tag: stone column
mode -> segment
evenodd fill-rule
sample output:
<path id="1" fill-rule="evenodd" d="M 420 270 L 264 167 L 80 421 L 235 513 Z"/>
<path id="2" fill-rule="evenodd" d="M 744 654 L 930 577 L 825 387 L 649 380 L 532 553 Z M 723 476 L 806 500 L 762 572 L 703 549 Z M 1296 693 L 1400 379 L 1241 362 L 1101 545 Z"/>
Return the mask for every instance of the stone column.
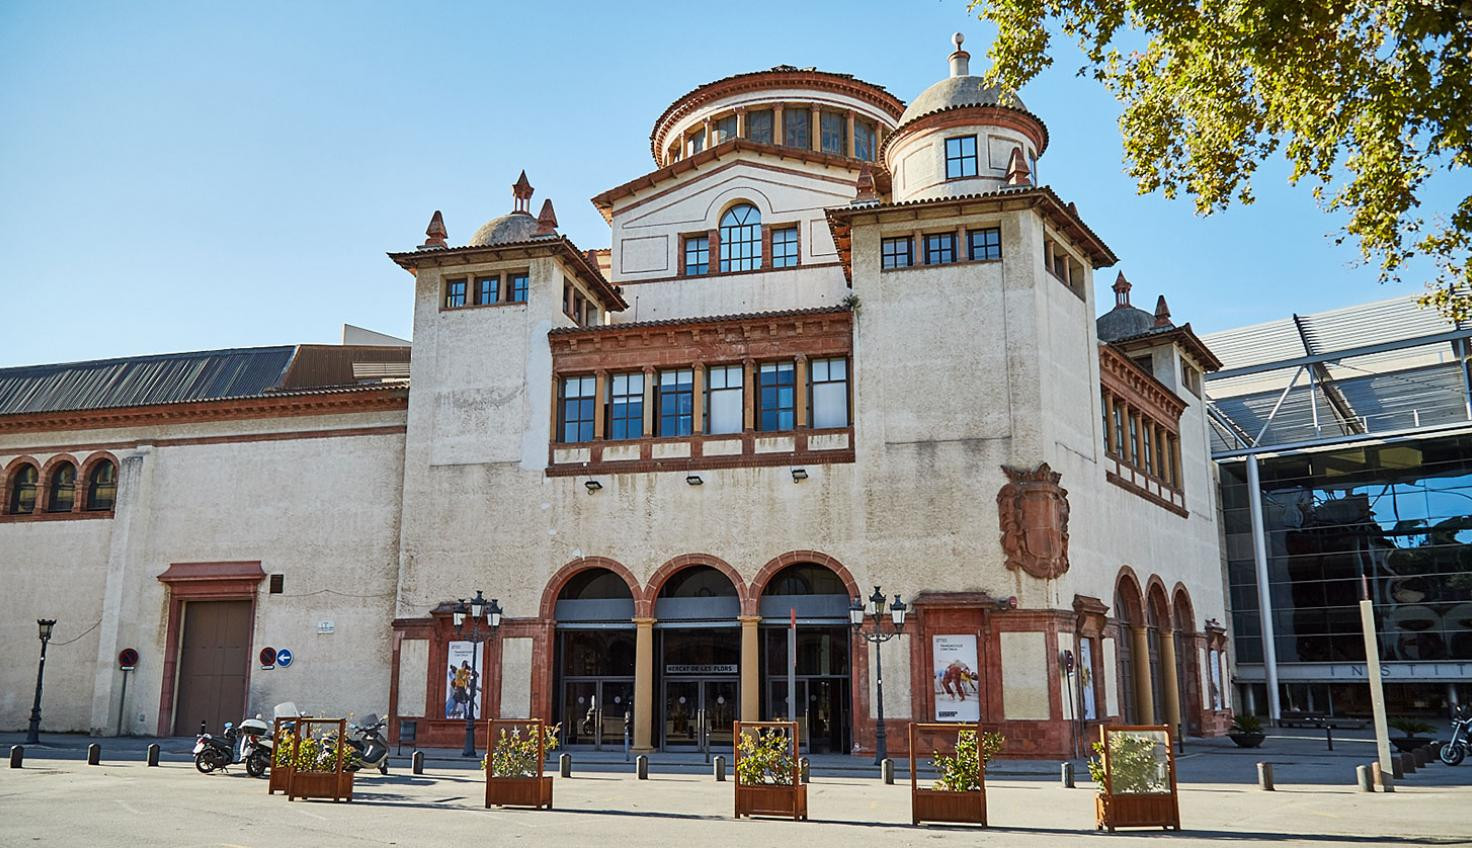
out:
<path id="1" fill-rule="evenodd" d="M 704 433 L 704 393 L 706 381 L 706 369 L 703 363 L 696 363 L 693 367 L 692 390 L 692 433 L 698 435 Z"/>
<path id="2" fill-rule="evenodd" d="M 846 150 L 846 155 L 850 158 L 855 158 L 855 126 L 856 122 L 854 112 L 848 111 L 846 117 L 846 127 L 847 131 Z"/>
<path id="3" fill-rule="evenodd" d="M 654 677 L 653 618 L 635 618 L 636 632 L 636 655 L 634 709 L 633 750 L 643 752 L 653 750 L 652 737 L 653 723 Z"/>
<path id="4" fill-rule="evenodd" d="M 746 359 L 743 364 L 745 385 L 743 403 L 744 430 L 748 432 L 754 430 L 755 412 L 755 399 L 758 389 L 755 378 L 756 374 L 755 363 L 753 359 Z"/>
<path id="5" fill-rule="evenodd" d="M 1132 652 L 1134 659 L 1134 680 L 1140 724 L 1153 724 L 1157 721 L 1154 713 L 1152 680 L 1147 630 L 1144 625 L 1131 625 Z"/>
<path id="6" fill-rule="evenodd" d="M 654 415 L 657 372 L 652 366 L 646 366 L 643 371 L 644 377 L 644 391 L 645 399 L 643 407 L 643 436 L 649 437 L 654 435 Z"/>
<path id="7" fill-rule="evenodd" d="M 595 374 L 595 403 L 594 440 L 601 440 L 605 438 L 605 408 L 608 389 L 608 373 L 604 370 L 597 370 Z"/>
<path id="8" fill-rule="evenodd" d="M 809 368 L 807 355 L 802 354 L 796 355 L 794 381 L 794 420 L 795 428 L 799 429 L 807 427 L 809 418 L 807 385 Z"/>
<path id="9" fill-rule="evenodd" d="M 816 152 L 822 152 L 821 133 L 821 111 L 815 103 L 810 109 L 810 117 L 811 149 Z"/>
<path id="10" fill-rule="evenodd" d="M 760 616 L 743 616 L 738 617 L 741 624 L 741 706 L 740 717 L 743 722 L 760 720 L 760 705 L 761 683 L 759 672 L 759 628 Z"/>
<path id="11" fill-rule="evenodd" d="M 1161 671 L 1164 688 L 1163 699 L 1166 716 L 1156 718 L 1169 724 L 1173 735 L 1182 722 L 1179 682 L 1175 646 L 1175 635 L 1173 631 L 1161 632 Z"/>
<path id="12" fill-rule="evenodd" d="M 783 145 L 785 140 L 783 127 L 784 113 L 784 105 L 778 102 L 773 109 L 774 120 L 773 139 L 772 143 L 775 145 Z"/>

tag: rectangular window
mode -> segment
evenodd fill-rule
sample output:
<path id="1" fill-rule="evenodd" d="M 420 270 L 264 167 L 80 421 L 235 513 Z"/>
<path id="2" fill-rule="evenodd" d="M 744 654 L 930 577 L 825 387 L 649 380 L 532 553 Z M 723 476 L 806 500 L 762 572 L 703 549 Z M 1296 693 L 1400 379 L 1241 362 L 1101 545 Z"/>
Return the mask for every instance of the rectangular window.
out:
<path id="1" fill-rule="evenodd" d="M 522 273 L 509 275 L 508 282 L 507 302 L 523 303 L 527 302 L 529 283 L 529 274 Z"/>
<path id="2" fill-rule="evenodd" d="M 1140 468 L 1140 442 L 1138 436 L 1139 416 L 1131 414 L 1128 421 L 1129 433 L 1129 460 L 1132 465 Z"/>
<path id="3" fill-rule="evenodd" d="M 798 264 L 799 258 L 798 235 L 798 228 L 794 226 L 772 230 L 772 252 L 771 267 L 776 268 L 794 267 Z"/>
<path id="4" fill-rule="evenodd" d="M 913 263 L 912 242 L 910 237 L 882 238 L 882 269 L 910 267 Z"/>
<path id="5" fill-rule="evenodd" d="M 757 414 L 758 429 L 764 431 L 782 431 L 794 429 L 795 423 L 795 367 L 792 361 L 760 364 L 758 376 Z"/>
<path id="6" fill-rule="evenodd" d="M 445 308 L 457 308 L 466 306 L 467 282 L 464 278 L 446 280 Z"/>
<path id="7" fill-rule="evenodd" d="M 854 154 L 856 158 L 867 161 L 874 161 L 876 154 L 876 132 L 873 124 L 862 120 L 856 120 L 854 127 Z"/>
<path id="8" fill-rule="evenodd" d="M 645 395 L 644 374 L 640 372 L 612 374 L 609 381 L 608 416 L 607 436 L 611 439 L 636 439 L 643 435 L 643 415 Z"/>
<path id="9" fill-rule="evenodd" d="M 783 114 L 783 142 L 784 146 L 806 149 L 811 149 L 812 145 L 811 132 L 811 115 L 809 110 L 805 108 L 785 108 Z"/>
<path id="10" fill-rule="evenodd" d="M 946 156 L 946 178 L 950 179 L 976 176 L 978 173 L 977 140 L 975 135 L 947 138 L 945 142 Z"/>
<path id="11" fill-rule="evenodd" d="M 703 130 L 692 135 L 687 138 L 687 146 L 690 154 L 700 153 L 704 148 L 705 138 Z"/>
<path id="12" fill-rule="evenodd" d="M 925 264 L 930 265 L 951 263 L 956 261 L 956 233 L 942 233 L 940 234 L 930 234 L 925 236 L 925 251 L 924 256 Z"/>
<path id="13" fill-rule="evenodd" d="M 1120 403 L 1116 402 L 1113 407 L 1114 445 L 1115 449 L 1114 453 L 1119 459 L 1124 460 L 1127 454 L 1124 436 L 1124 409 Z"/>
<path id="14" fill-rule="evenodd" d="M 707 433 L 718 434 L 740 433 L 744 427 L 744 368 L 740 365 L 712 366 L 708 368 L 705 413 Z"/>
<path id="15" fill-rule="evenodd" d="M 811 362 L 811 392 L 812 424 L 814 428 L 848 427 L 849 421 L 847 362 L 844 358 L 816 359 Z"/>
<path id="16" fill-rule="evenodd" d="M 977 230 L 969 230 L 967 234 L 968 244 L 968 256 L 970 260 L 995 260 L 1001 258 L 1000 228 L 986 228 Z"/>
<path id="17" fill-rule="evenodd" d="M 737 117 L 733 114 L 715 121 L 713 124 L 714 144 L 719 144 L 737 137 Z"/>
<path id="18" fill-rule="evenodd" d="M 585 324 L 585 299 L 580 291 L 574 289 L 571 316 L 580 326 Z"/>
<path id="19" fill-rule="evenodd" d="M 599 311 L 595 302 L 588 300 L 584 306 L 584 315 L 583 326 L 588 326 L 590 327 L 599 325 Z"/>
<path id="20" fill-rule="evenodd" d="M 475 305 L 484 305 L 497 303 L 499 299 L 499 288 L 500 280 L 499 276 L 482 276 L 476 278 L 475 297 Z"/>
<path id="21" fill-rule="evenodd" d="M 847 156 L 847 117 L 843 114 L 825 111 L 820 114 L 820 131 L 821 151 L 842 156 Z"/>
<path id="22" fill-rule="evenodd" d="M 659 372 L 659 382 L 657 399 L 658 435 L 662 437 L 684 436 L 693 433 L 693 369 L 673 369 Z"/>
<path id="23" fill-rule="evenodd" d="M 709 238 L 706 234 L 698 236 L 687 236 L 684 241 L 685 267 L 685 275 L 703 275 L 709 272 Z"/>
<path id="24" fill-rule="evenodd" d="M 596 378 L 593 376 L 565 377 L 561 384 L 560 411 L 560 441 L 564 443 L 586 442 L 593 440 L 596 387 Z"/>
<path id="25" fill-rule="evenodd" d="M 774 114 L 771 109 L 747 112 L 746 125 L 747 138 L 754 142 L 765 144 L 774 144 L 773 130 Z"/>

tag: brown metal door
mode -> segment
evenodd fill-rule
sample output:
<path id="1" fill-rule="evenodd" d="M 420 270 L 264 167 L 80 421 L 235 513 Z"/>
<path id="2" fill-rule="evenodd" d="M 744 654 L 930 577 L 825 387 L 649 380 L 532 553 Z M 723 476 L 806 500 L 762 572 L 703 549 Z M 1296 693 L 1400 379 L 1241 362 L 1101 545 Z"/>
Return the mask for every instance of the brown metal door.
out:
<path id="1" fill-rule="evenodd" d="M 185 603 L 184 626 L 180 648 L 177 706 L 175 712 L 174 735 L 194 735 L 204 720 L 210 733 L 220 733 L 225 721 L 240 722 L 245 704 L 252 608 L 251 601 L 200 601 Z"/>

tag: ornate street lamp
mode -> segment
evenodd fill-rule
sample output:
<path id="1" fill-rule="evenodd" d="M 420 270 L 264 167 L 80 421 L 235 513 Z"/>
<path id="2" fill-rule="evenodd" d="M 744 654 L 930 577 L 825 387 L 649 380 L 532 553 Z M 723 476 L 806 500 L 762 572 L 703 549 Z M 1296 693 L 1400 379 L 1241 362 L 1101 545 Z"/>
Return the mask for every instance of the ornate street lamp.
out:
<path id="1" fill-rule="evenodd" d="M 33 708 L 31 712 L 26 742 L 30 744 L 38 744 L 41 715 L 42 690 L 47 646 L 51 637 L 56 620 L 38 619 L 39 636 L 41 643 L 41 650 L 34 696 Z"/>
<path id="2" fill-rule="evenodd" d="M 883 707 L 882 672 L 882 659 L 879 645 L 902 633 L 908 608 L 898 593 L 887 607 L 892 627 L 887 633 L 883 627 L 886 610 L 886 597 L 878 585 L 865 604 L 857 596 L 851 600 L 850 619 L 855 633 L 867 642 L 875 645 L 875 671 L 877 714 L 876 753 L 875 764 L 879 765 L 887 756 L 887 739 Z M 869 632 L 862 631 L 866 614 L 873 619 L 873 629 Z"/>
<path id="3" fill-rule="evenodd" d="M 480 589 L 468 604 L 462 597 L 451 612 L 457 640 L 470 641 L 474 647 L 491 638 L 500 626 L 503 612 L 497 599 L 491 599 L 488 605 Z M 462 756 L 467 757 L 477 756 L 474 742 L 476 690 L 479 683 L 477 665 L 479 648 L 472 648 L 471 677 L 465 710 L 466 719 L 465 740 Z M 480 625 L 483 615 L 488 626 L 485 632 L 481 632 Z M 468 618 L 470 625 L 467 639 L 465 625 Z"/>

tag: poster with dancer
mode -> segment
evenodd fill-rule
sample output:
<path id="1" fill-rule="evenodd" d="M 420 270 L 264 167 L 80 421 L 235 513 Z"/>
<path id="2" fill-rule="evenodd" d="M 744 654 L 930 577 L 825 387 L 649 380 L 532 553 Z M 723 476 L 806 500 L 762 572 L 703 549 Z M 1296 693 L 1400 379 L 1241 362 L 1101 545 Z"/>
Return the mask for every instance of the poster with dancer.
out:
<path id="1" fill-rule="evenodd" d="M 972 634 L 957 635 L 935 635 L 933 641 L 935 721 L 975 722 L 980 720 L 979 677 L 976 636 Z"/>
<path id="2" fill-rule="evenodd" d="M 478 718 L 479 669 L 472 666 L 476 644 L 468 641 L 455 641 L 448 644 L 448 666 L 445 711 L 445 717 L 449 719 L 465 719 L 468 708 L 471 718 Z"/>
<path id="3" fill-rule="evenodd" d="M 1085 721 L 1092 721 L 1097 720 L 1096 698 L 1094 685 L 1092 656 L 1093 642 L 1092 638 L 1082 637 L 1079 643 L 1079 659 L 1077 669 L 1077 678 L 1082 700 L 1082 716 Z"/>

